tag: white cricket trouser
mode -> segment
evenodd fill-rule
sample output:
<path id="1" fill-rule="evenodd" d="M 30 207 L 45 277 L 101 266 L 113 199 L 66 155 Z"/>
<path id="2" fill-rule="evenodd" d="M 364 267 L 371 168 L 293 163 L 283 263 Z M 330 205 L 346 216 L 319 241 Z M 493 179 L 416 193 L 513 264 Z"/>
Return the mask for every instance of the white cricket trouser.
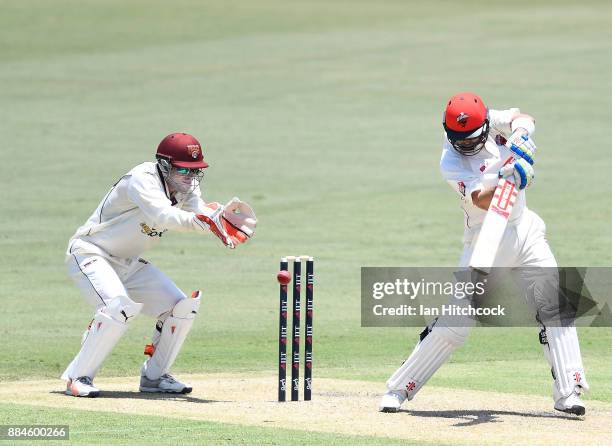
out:
<path id="1" fill-rule="evenodd" d="M 518 268 L 513 273 L 526 299 L 528 305 L 537 311 L 541 309 L 554 311 L 559 309 L 539 301 L 538 285 L 533 286 L 538 277 L 537 268 L 549 267 L 554 268 L 557 264 L 545 236 L 545 225 L 541 218 L 526 208 L 519 221 L 508 227 L 504 234 L 493 267 Z M 442 365 L 449 359 L 453 351 L 463 345 L 475 321 L 468 317 L 442 316 L 422 334 L 422 338 L 409 357 L 387 382 L 388 390 L 405 392 L 406 399 L 410 400 Z M 584 378 L 571 378 L 585 376 L 575 327 L 568 327 L 546 327 L 546 334 L 550 341 L 543 347 L 556 379 L 554 385 L 563 396 L 569 395 L 577 384 L 586 390 L 589 386 Z M 467 269 L 480 227 L 465 230 L 463 254 L 458 265 Z M 540 285 L 540 290 L 551 284 L 543 281 Z"/>
<path id="2" fill-rule="evenodd" d="M 106 254 L 97 247 L 81 240 L 77 239 L 70 246 L 66 261 L 70 275 L 89 303 L 95 308 L 94 317 L 84 334 L 80 350 L 64 372 L 62 378 L 69 381 L 84 376 L 94 378 L 105 360 L 127 329 L 130 321 L 142 312 L 158 319 L 154 333 L 153 348 L 160 343 L 160 347 L 142 368 L 151 362 L 148 373 L 150 379 L 157 379 L 170 368 L 193 322 L 193 318 L 199 306 L 199 300 L 187 299 L 183 292 L 163 273 L 155 267 L 142 259 L 117 259 Z M 180 301 L 188 303 L 189 314 L 176 318 L 171 317 L 173 310 L 180 312 L 182 307 L 176 304 Z M 163 324 L 168 317 L 174 326 L 165 330 L 167 339 L 163 340 Z"/>
<path id="3" fill-rule="evenodd" d="M 537 306 L 532 292 L 533 276 L 538 269 L 546 267 L 555 268 L 557 264 L 546 238 L 546 228 L 542 219 L 532 211 L 525 209 L 519 221 L 514 224 L 508 226 L 500 243 L 499 249 L 493 265 L 496 268 L 515 268 L 522 267 L 526 269 L 515 269 L 512 273 L 529 306 L 535 310 Z M 452 316 L 448 317 L 443 316 L 438 319 L 437 325 L 451 327 L 460 333 L 462 337 L 467 337 L 469 330 L 475 323 L 473 319 L 469 317 Z M 464 246 L 459 263 L 459 268 L 467 268 L 473 251 L 480 228 L 480 226 L 473 229 L 466 229 L 464 236 Z M 495 279 L 495 269 L 490 275 L 489 282 Z"/>
<path id="4" fill-rule="evenodd" d="M 143 304 L 142 313 L 158 318 L 165 313 L 171 311 L 177 302 L 187 296 L 161 271 L 151 264 L 141 259 L 128 260 L 118 259 L 116 262 L 100 255 L 87 252 L 87 244 L 76 239 L 72 245 L 69 256 L 66 260 L 69 274 L 90 304 L 96 309 L 105 306 L 110 300 L 120 296 L 126 296 L 135 302 Z"/>
<path id="5" fill-rule="evenodd" d="M 525 209 L 522 216 L 517 223 L 508 226 L 501 241 L 493 266 L 498 267 L 556 267 L 557 263 L 546 239 L 546 226 L 542 219 L 532 211 Z M 481 226 L 471 229 L 466 229 L 464 235 L 464 248 L 459 263 L 459 267 L 467 267 L 473 251 Z"/>

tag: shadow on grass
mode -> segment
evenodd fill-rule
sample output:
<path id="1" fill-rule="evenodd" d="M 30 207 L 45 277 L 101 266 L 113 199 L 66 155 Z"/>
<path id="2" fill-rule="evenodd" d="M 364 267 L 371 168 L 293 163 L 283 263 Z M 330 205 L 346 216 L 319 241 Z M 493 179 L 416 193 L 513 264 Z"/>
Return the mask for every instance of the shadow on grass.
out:
<path id="1" fill-rule="evenodd" d="M 455 427 L 463 427 L 472 426 L 485 423 L 499 423 L 505 421 L 498 418 L 500 416 L 515 416 L 527 418 L 536 418 L 563 419 L 573 421 L 583 421 L 583 418 L 564 414 L 528 412 L 523 412 L 496 410 L 458 410 L 436 411 L 429 411 L 407 410 L 404 409 L 399 412 L 404 412 L 416 417 L 435 418 L 462 419 L 466 421 L 459 422 L 453 425 Z"/>
<path id="2" fill-rule="evenodd" d="M 188 394 L 162 393 L 148 393 L 136 391 L 101 391 L 98 398 L 105 399 L 129 399 L 152 400 L 169 400 L 178 401 L 201 404 L 224 402 L 228 401 L 211 400 L 203 399 L 191 396 Z M 57 394 L 67 396 L 64 391 L 51 391 L 50 394 Z"/>

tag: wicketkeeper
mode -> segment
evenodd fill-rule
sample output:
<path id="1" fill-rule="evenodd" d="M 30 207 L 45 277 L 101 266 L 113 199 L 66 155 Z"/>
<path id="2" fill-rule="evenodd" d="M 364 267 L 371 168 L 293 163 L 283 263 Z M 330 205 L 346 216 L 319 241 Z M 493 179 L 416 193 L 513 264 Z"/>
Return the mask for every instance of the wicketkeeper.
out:
<path id="1" fill-rule="evenodd" d="M 193 387 L 174 378 L 170 373 L 170 369 L 181 348 L 199 310 L 201 297 L 199 290 L 187 297 L 161 270 L 139 256 L 145 251 L 161 241 L 167 231 L 214 233 L 225 246 L 232 249 L 245 242 L 253 235 L 257 220 L 250 206 L 234 197 L 225 206 L 215 202 L 205 203 L 202 199 L 199 184 L 208 165 L 204 160 L 201 145 L 193 136 L 183 133 L 173 133 L 164 138 L 158 146 L 155 162 L 145 162 L 135 167 L 119 179 L 106 194 L 92 215 L 70 240 L 66 260 L 70 275 L 87 300 L 95 309 L 94 316 L 83 336 L 81 349 L 63 373 L 62 378 L 67 381 L 67 394 L 75 396 L 95 397 L 100 394 L 93 381 L 102 364 L 137 315 L 143 313 L 156 319 L 152 342 L 145 347 L 145 354 L 149 356 L 141 368 L 140 392 L 190 393 Z"/>
<path id="2" fill-rule="evenodd" d="M 440 166 L 443 177 L 458 194 L 465 216 L 464 248 L 459 264 L 459 268 L 467 268 L 480 230 L 500 178 L 512 178 L 517 188 L 522 191 L 532 183 L 535 146 L 532 138 L 535 128 L 534 119 L 515 108 L 504 110 L 487 109 L 479 96 L 471 93 L 460 93 L 450 98 L 445 109 L 443 124 L 445 135 Z M 583 366 L 576 329 L 573 323 L 547 325 L 544 312 L 559 312 L 559 308 L 539 304 L 538 297 L 532 295 L 540 291 L 530 280 L 529 273 L 539 268 L 552 270 L 558 266 L 547 241 L 545 224 L 539 216 L 527 208 L 524 192 L 519 192 L 502 238 L 493 266 L 517 269 L 522 286 L 535 299 L 536 316 L 541 328 L 539 339 L 551 368 L 554 380 L 552 390 L 555 409 L 582 416 L 586 411 L 579 394 L 589 389 Z M 387 382 L 388 391 L 381 399 L 379 410 L 385 412 L 397 412 L 404 400 L 411 400 L 436 371 L 448 360 L 452 352 L 464 344 L 474 321 L 457 324 L 457 318 L 440 317 L 424 330 L 413 352 Z M 515 162 L 504 164 L 508 150 L 513 152 Z"/>

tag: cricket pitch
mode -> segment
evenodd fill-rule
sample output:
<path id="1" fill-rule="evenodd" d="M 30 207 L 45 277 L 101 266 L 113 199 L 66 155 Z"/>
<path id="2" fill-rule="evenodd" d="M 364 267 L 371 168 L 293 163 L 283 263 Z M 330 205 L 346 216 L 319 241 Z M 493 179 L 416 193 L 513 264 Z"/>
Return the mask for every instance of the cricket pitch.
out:
<path id="1" fill-rule="evenodd" d="M 314 380 L 313 401 L 277 403 L 276 399 L 276 377 L 272 375 L 250 374 L 211 374 L 207 375 L 182 375 L 181 379 L 193 383 L 194 391 L 189 395 L 145 394 L 138 392 L 138 378 L 98 378 L 95 384 L 103 391 L 97 399 L 67 397 L 63 392 L 62 381 L 56 380 L 10 382 L 0 384 L 0 401 L 20 404 L 79 409 L 220 422 L 242 425 L 273 427 L 357 435 L 410 439 L 418 441 L 476 445 L 482 444 L 542 445 L 547 444 L 584 445 L 587 437 L 590 444 L 604 444 L 612 438 L 612 404 L 587 400 L 587 416 L 583 418 L 566 415 L 552 410 L 552 399 L 543 397 L 468 390 L 425 387 L 413 401 L 405 403 L 401 412 L 394 414 L 377 413 L 377 403 L 384 388 L 383 384 L 363 381 L 324 379 Z"/>

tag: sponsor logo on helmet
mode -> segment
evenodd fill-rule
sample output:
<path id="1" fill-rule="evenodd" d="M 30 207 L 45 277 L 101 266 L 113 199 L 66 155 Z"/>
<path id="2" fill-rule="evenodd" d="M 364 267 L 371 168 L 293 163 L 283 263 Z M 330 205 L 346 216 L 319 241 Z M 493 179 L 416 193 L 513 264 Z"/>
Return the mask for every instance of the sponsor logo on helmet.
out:
<path id="1" fill-rule="evenodd" d="M 463 112 L 462 112 L 457 116 L 456 120 L 457 122 L 460 126 L 465 128 L 469 117 L 469 115 Z"/>
<path id="2" fill-rule="evenodd" d="M 200 146 L 198 145 L 187 145 L 187 149 L 190 154 L 193 157 L 191 158 L 197 159 L 200 153 Z"/>

